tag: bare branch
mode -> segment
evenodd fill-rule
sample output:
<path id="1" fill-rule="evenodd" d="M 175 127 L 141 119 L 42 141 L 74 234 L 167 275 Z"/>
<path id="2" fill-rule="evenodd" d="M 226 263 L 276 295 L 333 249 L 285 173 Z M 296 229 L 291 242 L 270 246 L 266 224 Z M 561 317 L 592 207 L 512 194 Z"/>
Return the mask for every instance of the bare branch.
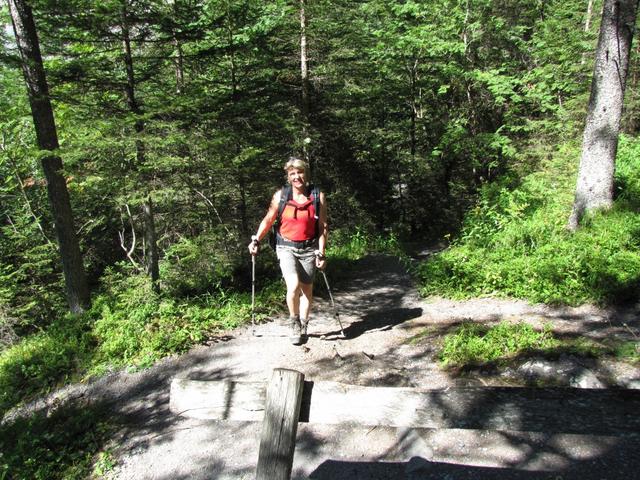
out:
<path id="1" fill-rule="evenodd" d="M 26 193 L 25 187 L 19 174 L 17 163 L 13 157 L 6 148 L 6 139 L 5 134 L 3 131 L 0 143 L 0 149 L 4 152 L 12 167 L 16 178 L 20 187 L 21 193 L 26 205 L 27 209 L 34 220 L 36 225 L 38 228 L 47 244 L 53 244 L 47 236 L 40 222 L 33 209 L 30 201 Z"/>
<path id="2" fill-rule="evenodd" d="M 209 205 L 216 215 L 220 223 L 228 234 L 231 236 L 232 235 L 230 231 L 222 219 L 218 211 L 211 200 L 208 198 L 201 192 L 197 190 L 193 190 L 204 199 L 207 204 L 208 205 Z"/>
<path id="3" fill-rule="evenodd" d="M 136 244 L 136 234 L 130 209 L 127 203 L 125 206 L 129 221 L 132 234 L 132 239 L 130 249 L 125 244 L 125 233 L 124 224 L 122 231 L 119 231 L 118 234 L 120 241 L 121 248 L 125 251 L 127 257 L 135 268 L 140 271 L 142 270 L 140 266 L 133 257 L 134 252 Z"/>

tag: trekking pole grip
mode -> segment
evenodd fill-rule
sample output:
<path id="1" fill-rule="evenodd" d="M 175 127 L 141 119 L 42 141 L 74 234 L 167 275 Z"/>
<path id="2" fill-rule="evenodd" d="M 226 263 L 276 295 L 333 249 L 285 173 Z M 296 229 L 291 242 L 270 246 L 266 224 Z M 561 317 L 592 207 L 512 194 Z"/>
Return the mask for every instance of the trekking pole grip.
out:
<path id="1" fill-rule="evenodd" d="M 251 253 L 253 257 L 254 256 L 259 252 L 260 242 L 260 241 L 257 235 L 252 235 L 251 238 L 250 246 L 251 247 L 255 247 L 255 252 L 256 253 L 252 252 Z"/>

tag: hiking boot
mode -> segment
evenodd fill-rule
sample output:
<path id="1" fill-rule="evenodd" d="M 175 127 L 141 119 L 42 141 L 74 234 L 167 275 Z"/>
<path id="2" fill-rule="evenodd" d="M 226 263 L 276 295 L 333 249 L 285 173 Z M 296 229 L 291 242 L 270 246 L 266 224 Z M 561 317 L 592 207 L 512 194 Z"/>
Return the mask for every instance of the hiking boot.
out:
<path id="1" fill-rule="evenodd" d="M 307 341 L 308 340 L 307 329 L 309 320 L 307 319 L 308 320 L 301 321 L 301 339 L 303 343 Z"/>
<path id="2" fill-rule="evenodd" d="M 291 328 L 291 332 L 289 337 L 290 341 L 293 345 L 302 345 L 302 328 L 299 317 L 291 317 L 290 320 Z"/>

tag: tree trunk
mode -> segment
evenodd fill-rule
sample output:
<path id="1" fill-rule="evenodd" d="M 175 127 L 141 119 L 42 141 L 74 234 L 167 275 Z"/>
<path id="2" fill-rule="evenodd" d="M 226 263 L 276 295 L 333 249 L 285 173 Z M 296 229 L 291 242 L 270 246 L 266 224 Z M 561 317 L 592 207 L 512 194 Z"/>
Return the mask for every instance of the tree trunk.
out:
<path id="1" fill-rule="evenodd" d="M 585 32 L 589 32 L 591 24 L 591 22 L 593 11 L 593 0 L 588 0 L 587 10 L 586 15 L 584 30 Z"/>
<path id="2" fill-rule="evenodd" d="M 145 242 L 148 247 L 147 254 L 145 260 L 147 273 L 150 277 L 152 282 L 153 289 L 157 294 L 159 291 L 159 264 L 154 216 L 152 199 L 149 195 L 143 206 L 143 212 L 145 227 Z"/>
<path id="3" fill-rule="evenodd" d="M 30 6 L 24 0 L 8 0 L 17 45 L 21 55 L 23 72 L 25 79 L 39 149 L 49 152 L 40 157 L 47 183 L 48 195 L 52 210 L 64 274 L 67 300 L 72 313 L 81 313 L 90 305 L 90 295 L 78 241 L 75 231 L 70 199 L 62 169 L 62 159 L 55 153 L 59 146 L 53 111 L 50 100 L 35 24 Z"/>
<path id="4" fill-rule="evenodd" d="M 184 66 L 182 46 L 180 39 L 179 40 L 175 27 L 172 30 L 173 43 L 175 48 L 175 57 L 174 62 L 176 82 L 176 94 L 180 95 L 183 91 L 184 87 Z M 178 18 L 178 6 L 177 1 L 173 1 L 173 10 L 176 18 Z"/>
<path id="5" fill-rule="evenodd" d="M 300 0 L 300 26 L 301 30 L 300 37 L 300 45 L 301 51 L 300 58 L 302 95 L 301 99 L 302 121 L 302 147 L 304 160 L 309 164 L 309 145 L 308 141 L 309 131 L 309 111 L 310 109 L 309 90 L 310 92 L 308 65 L 307 42 L 306 32 L 307 30 L 307 21 L 305 9 L 306 0 Z"/>
<path id="6" fill-rule="evenodd" d="M 180 95 L 183 91 L 184 85 L 184 66 L 183 57 L 182 46 L 174 31 L 173 42 L 176 50 L 175 65 L 176 87 L 176 94 Z"/>
<path id="7" fill-rule="evenodd" d="M 610 207 L 613 201 L 613 183 L 619 131 L 629 61 L 629 57 L 637 12 L 638 0 L 605 0 L 597 49 L 587 116 L 583 137 L 583 144 L 573 209 L 568 222 L 568 228 L 573 231 L 577 229 L 580 219 L 587 212 Z"/>
<path id="8" fill-rule="evenodd" d="M 137 137 L 143 132 L 145 127 L 144 122 L 141 118 L 142 110 L 139 105 L 136 98 L 136 85 L 131 47 L 130 32 L 128 14 L 125 1 L 122 13 L 122 28 L 125 70 L 126 70 L 127 82 L 125 88 L 125 94 L 130 111 L 138 117 L 135 121 L 134 127 Z M 147 272 L 150 276 L 154 291 L 159 291 L 159 254 L 157 246 L 157 236 L 155 228 L 154 214 L 152 205 L 151 196 L 147 194 L 147 199 L 142 206 L 145 229 L 145 261 Z M 138 167 L 145 164 L 146 148 L 142 139 L 136 138 L 135 144 L 136 148 L 136 163 Z"/>

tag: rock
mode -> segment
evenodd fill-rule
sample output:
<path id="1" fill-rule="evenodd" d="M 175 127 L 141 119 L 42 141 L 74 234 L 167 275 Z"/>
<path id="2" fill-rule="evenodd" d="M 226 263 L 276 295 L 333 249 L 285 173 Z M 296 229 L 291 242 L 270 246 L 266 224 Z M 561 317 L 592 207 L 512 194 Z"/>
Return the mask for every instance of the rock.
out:
<path id="1" fill-rule="evenodd" d="M 518 372 L 528 379 L 548 378 L 555 373 L 555 369 L 545 360 L 534 359 L 528 361 L 523 364 L 518 368 Z"/>
<path id="2" fill-rule="evenodd" d="M 517 369 L 517 373 L 525 379 L 529 381 L 546 381 L 558 385 L 565 385 L 577 388 L 608 388 L 605 384 L 601 382 L 594 372 L 580 363 L 577 359 L 563 355 L 559 360 L 549 360 L 541 358 L 531 359 L 524 363 Z"/>
<path id="3" fill-rule="evenodd" d="M 601 389 L 606 387 L 596 376 L 591 370 L 587 369 L 583 369 L 571 377 L 569 384 L 571 387 L 578 388 L 596 388 Z"/>
<path id="4" fill-rule="evenodd" d="M 633 389 L 640 389 L 640 379 L 626 379 L 622 381 L 624 388 Z"/>

